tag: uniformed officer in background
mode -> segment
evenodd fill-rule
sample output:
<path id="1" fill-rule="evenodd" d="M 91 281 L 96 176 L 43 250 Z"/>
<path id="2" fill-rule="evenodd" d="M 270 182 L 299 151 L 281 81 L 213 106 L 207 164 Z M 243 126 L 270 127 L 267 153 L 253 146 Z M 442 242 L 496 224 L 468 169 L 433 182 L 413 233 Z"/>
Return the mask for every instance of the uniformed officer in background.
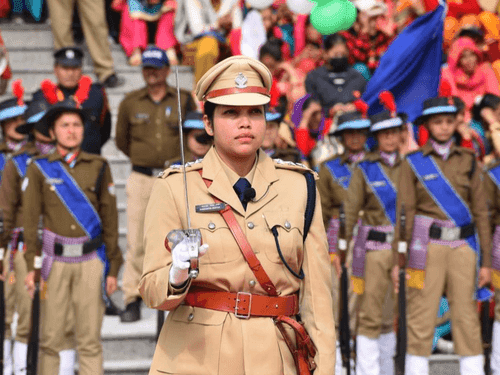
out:
<path id="1" fill-rule="evenodd" d="M 193 374 L 206 373 L 225 375 L 240 374 L 297 375 L 296 358 L 304 353 L 295 351 L 295 329 L 308 336 L 296 322 L 300 302 L 300 315 L 317 351 L 306 345 L 301 347 L 311 356 L 304 355 L 305 364 L 316 368 L 316 375 L 332 375 L 335 365 L 335 329 L 331 295 L 331 275 L 319 196 L 314 185 L 314 174 L 303 165 L 271 159 L 260 149 L 266 130 L 264 105 L 269 102 L 272 77 L 268 69 L 259 61 L 242 56 L 235 56 L 224 60 L 210 69 L 198 83 L 196 92 L 198 100 L 204 100 L 204 120 L 206 132 L 214 136 L 214 144 L 203 160 L 188 165 L 186 174 L 189 197 L 189 208 L 186 204 L 180 167 L 167 169 L 155 182 L 146 213 L 144 270 L 140 286 L 141 294 L 148 307 L 170 311 L 159 338 L 150 373 L 160 372 Z M 191 228 L 200 229 L 203 244 L 199 249 L 199 276 L 195 279 L 189 278 L 190 263 L 185 240 L 165 245 L 166 234 L 186 227 L 187 208 L 191 219 Z M 196 207 L 206 207 L 207 211 L 201 212 Z M 292 325 L 279 323 L 287 321 Z"/>
<path id="2" fill-rule="evenodd" d="M 17 133 L 17 128 L 25 122 L 24 116 L 27 106 L 23 99 L 24 89 L 19 82 L 14 81 L 12 85 L 12 91 L 15 96 L 0 103 L 0 123 L 2 130 L 3 141 L 0 144 L 0 182 L 2 177 L 6 162 L 15 153 L 22 149 L 27 143 L 27 137 L 23 134 Z M 4 370 L 12 372 L 11 337 L 12 333 L 11 328 L 15 306 L 15 290 L 9 282 L 5 282 L 6 316 L 5 326 L 4 359 Z M 10 255 L 8 250 L 4 258 L 4 270 L 8 269 L 8 259 Z"/>
<path id="3" fill-rule="evenodd" d="M 35 157 L 29 165 L 23 185 L 24 190 L 23 211 L 30 212 L 23 219 L 26 248 L 25 257 L 29 271 L 25 283 L 30 293 L 34 292 L 34 262 L 38 244 L 38 227 L 40 215 L 43 221 L 43 261 L 41 267 L 41 275 L 46 284 L 46 299 L 41 308 L 41 321 L 39 371 L 41 375 L 53 374 L 55 368 L 59 368 L 59 353 L 64 347 L 68 314 L 74 314 L 76 347 L 79 363 L 79 373 L 83 375 L 103 374 L 103 359 L 101 339 L 101 328 L 105 309 L 104 298 L 117 290 L 117 276 L 123 259 L 118 245 L 118 218 L 115 193 L 110 169 L 105 159 L 97 155 L 86 153 L 80 149 L 83 140 L 85 115 L 73 100 L 68 99 L 50 108 L 44 117 L 47 130 L 41 133 L 52 136 L 56 143 L 56 151 L 47 155 Z"/>
<path id="4" fill-rule="evenodd" d="M 365 146 L 369 128 L 371 124 L 365 112 L 359 110 L 348 112 L 340 116 L 337 123 L 338 127 L 333 134 L 339 138 L 344 148 L 344 152 L 321 164 L 319 171 L 318 189 L 320 194 L 324 224 L 326 228 L 332 265 L 333 296 L 337 327 L 340 320 L 338 307 L 340 291 L 339 278 L 341 274 L 339 255 L 337 251 L 338 233 L 340 225 L 339 218 L 339 210 L 341 205 L 346 204 L 347 192 L 355 163 L 362 160 L 365 156 L 366 152 Z M 358 302 L 357 295 L 349 287 L 349 318 L 350 332 L 355 334 L 355 330 Z M 341 375 L 342 361 L 337 360 L 335 375 Z M 340 358 L 340 346 L 337 344 L 337 358 Z M 348 259 L 348 267 L 352 259 Z"/>
<path id="5" fill-rule="evenodd" d="M 388 109 L 370 118 L 371 124 L 370 131 L 377 142 L 377 148 L 358 163 L 350 181 L 345 209 L 346 213 L 346 237 L 348 241 L 352 240 L 354 227 L 358 221 L 360 211 L 363 211 L 362 221 L 358 228 L 353 250 L 352 270 L 353 290 L 360 295 L 360 302 L 356 346 L 356 371 L 357 375 L 384 374 L 393 374 L 396 339 L 393 327 L 394 317 L 394 299 L 387 297 L 388 292 L 392 298 L 391 272 L 393 263 L 392 244 L 396 222 L 396 202 L 401 163 L 401 158 L 398 152 L 402 141 L 401 130 L 405 124 L 404 116 L 396 113 L 393 95 L 388 92 L 382 92 L 380 98 Z M 391 105 L 382 99 L 389 96 Z"/>
<path id="6" fill-rule="evenodd" d="M 27 272 L 27 267 L 24 258 L 24 249 L 22 198 L 22 183 L 26 174 L 27 167 L 33 157 L 37 155 L 45 155 L 53 151 L 55 147 L 50 137 L 41 133 L 46 128 L 41 120 L 47 108 L 45 101 L 31 102 L 25 113 L 26 123 L 21 125 L 17 129 L 18 133 L 27 135 L 33 133 L 34 142 L 29 142 L 9 159 L 6 164 L 0 189 L 0 207 L 3 213 L 4 227 L 4 234 L 1 247 L 7 248 L 7 243 L 11 249 L 8 261 L 8 281 L 15 290 L 15 309 L 18 314 L 15 342 L 13 350 L 14 368 L 14 375 L 25 374 L 26 368 L 27 352 L 32 304 L 30 296 L 25 287 L 24 282 Z M 73 337 L 73 326 L 71 317 L 67 327 L 69 339 L 64 349 L 59 353 L 60 359 L 59 375 L 68 375 L 73 374 L 74 370 L 75 355 Z"/>
<path id="7" fill-rule="evenodd" d="M 429 132 L 430 137 L 427 143 L 416 151 L 409 153 L 402 164 L 398 200 L 398 216 L 404 204 L 406 215 L 406 239 L 409 245 L 407 268 L 409 274 L 407 296 L 407 336 L 406 375 L 429 375 L 429 361 L 441 297 L 445 294 L 450 302 L 452 335 L 456 354 L 459 355 L 460 374 L 484 374 L 484 362 L 481 331 L 476 299 L 489 298 L 489 292 L 481 287 L 490 284 L 491 250 L 491 233 L 486 196 L 479 166 L 473 150 L 456 146 L 453 136 L 458 126 L 456 119 L 457 109 L 451 96 L 426 99 L 421 116 L 415 120 L 415 125 L 423 124 Z M 399 267 L 395 261 L 392 277 L 397 291 Z M 396 254 L 400 228 L 398 223 L 392 251 Z"/>
<path id="8" fill-rule="evenodd" d="M 142 272 L 144 254 L 143 237 L 144 215 L 155 178 L 165 167 L 166 162 L 176 161 L 180 159 L 178 120 L 179 119 L 176 88 L 169 87 L 166 80 L 170 70 L 169 61 L 164 50 L 151 45 L 142 54 L 142 72 L 146 87 L 132 92 L 126 95 L 119 107 L 115 138 L 117 147 L 130 158 L 132 165 L 132 172 L 127 182 L 127 248 L 122 287 L 126 309 L 121 316 L 122 322 L 132 322 L 140 319 L 140 295 L 137 289 Z M 195 110 L 196 106 L 189 92 L 181 90 L 181 109 L 183 118 L 190 111 Z"/>
<path id="9" fill-rule="evenodd" d="M 108 101 L 105 89 L 100 83 L 93 83 L 90 77 L 83 75 L 82 71 L 83 57 L 83 53 L 81 49 L 77 47 L 67 47 L 57 50 L 54 54 L 54 72 L 57 81 L 55 84 L 48 80 L 42 81 L 40 90 L 36 91 L 33 95 L 33 101 L 45 100 L 48 105 L 52 105 L 64 99 L 74 96 L 81 106 L 88 114 L 85 124 L 84 140 L 81 147 L 82 151 L 96 154 L 100 154 L 102 146 L 107 142 L 111 134 L 111 115 Z"/>

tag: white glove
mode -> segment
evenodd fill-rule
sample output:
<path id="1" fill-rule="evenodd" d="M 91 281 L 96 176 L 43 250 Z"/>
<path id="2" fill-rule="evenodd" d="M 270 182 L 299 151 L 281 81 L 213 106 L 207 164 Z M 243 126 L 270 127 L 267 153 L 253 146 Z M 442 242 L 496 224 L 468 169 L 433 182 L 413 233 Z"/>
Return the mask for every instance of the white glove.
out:
<path id="1" fill-rule="evenodd" d="M 189 258 L 187 239 L 184 239 L 174 247 L 171 252 L 172 256 L 172 264 L 169 275 L 169 280 L 170 284 L 174 287 L 182 285 L 189 277 L 190 257 Z M 209 247 L 209 244 L 202 244 L 198 250 L 200 258 L 205 254 Z"/>

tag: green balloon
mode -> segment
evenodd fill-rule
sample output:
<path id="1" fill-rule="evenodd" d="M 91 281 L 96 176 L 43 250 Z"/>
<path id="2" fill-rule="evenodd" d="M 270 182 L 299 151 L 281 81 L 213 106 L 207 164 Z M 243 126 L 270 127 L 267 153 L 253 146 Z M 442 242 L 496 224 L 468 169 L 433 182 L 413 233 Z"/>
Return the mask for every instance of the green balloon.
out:
<path id="1" fill-rule="evenodd" d="M 311 12 L 310 17 L 311 24 L 323 35 L 330 35 L 342 30 L 346 30 L 350 28 L 356 19 L 356 9 L 352 2 L 348 0 L 312 0 L 318 4 L 316 5 Z"/>

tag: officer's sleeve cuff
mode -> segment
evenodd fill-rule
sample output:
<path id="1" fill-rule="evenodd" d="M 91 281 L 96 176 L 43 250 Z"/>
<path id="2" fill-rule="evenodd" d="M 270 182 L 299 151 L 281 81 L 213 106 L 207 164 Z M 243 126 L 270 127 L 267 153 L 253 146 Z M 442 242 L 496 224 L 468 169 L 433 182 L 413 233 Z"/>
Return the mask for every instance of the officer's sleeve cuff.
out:
<path id="1" fill-rule="evenodd" d="M 169 281 L 168 291 L 168 294 L 171 295 L 181 295 L 187 292 L 191 284 L 191 277 L 182 284 L 183 285 L 177 286 L 172 285 Z"/>

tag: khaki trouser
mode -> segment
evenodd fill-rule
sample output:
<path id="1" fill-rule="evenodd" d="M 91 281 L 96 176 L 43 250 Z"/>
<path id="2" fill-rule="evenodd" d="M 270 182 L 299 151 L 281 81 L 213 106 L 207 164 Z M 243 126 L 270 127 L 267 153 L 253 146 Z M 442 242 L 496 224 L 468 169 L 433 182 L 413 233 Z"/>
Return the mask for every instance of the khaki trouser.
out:
<path id="1" fill-rule="evenodd" d="M 10 249 L 8 249 L 5 254 L 4 263 L 3 261 L 4 272 L 7 276 L 4 282 L 5 311 L 5 339 L 9 339 L 12 337 L 12 333 L 11 326 L 13 322 L 13 318 L 15 311 L 16 299 L 15 286 L 10 276 L 9 269 Z M 24 285 L 24 279 L 23 282 Z"/>
<path id="2" fill-rule="evenodd" d="M 425 357 L 430 356 L 441 295 L 446 294 L 450 305 L 452 334 L 456 353 L 461 356 L 474 356 L 483 354 L 479 317 L 477 311 L 477 303 L 474 298 L 476 279 L 476 255 L 470 247 L 464 245 L 457 248 L 429 243 L 428 247 L 425 280 L 425 285 L 422 290 L 408 288 L 407 304 L 408 354 Z"/>
<path id="3" fill-rule="evenodd" d="M 56 49 L 64 47 L 74 46 L 74 42 L 71 29 L 75 1 L 77 2 L 79 14 L 86 43 L 94 63 L 94 72 L 101 83 L 114 73 L 113 62 L 108 37 L 108 28 L 105 16 L 105 7 L 104 0 L 48 0 L 48 5 L 51 21 L 51 25 Z"/>
<path id="4" fill-rule="evenodd" d="M 383 334 L 388 333 L 394 330 L 394 305 L 392 283 L 387 291 L 383 304 L 381 329 L 380 333 Z M 350 331 L 352 336 L 356 336 L 358 314 L 361 299 L 359 295 L 353 292 L 352 283 L 349 281 L 348 299 L 349 299 L 348 309 L 349 313 L 349 323 Z M 340 280 L 334 267 L 332 267 L 332 275 L 333 287 L 332 292 L 333 304 L 335 307 L 335 320 L 337 329 L 339 329 L 340 316 L 339 313 L 340 305 L 339 307 Z M 352 249 L 354 245 L 353 241 L 350 246 L 350 250 L 347 255 L 348 280 L 350 280 L 352 260 Z"/>
<path id="5" fill-rule="evenodd" d="M 219 44 L 217 40 L 212 37 L 206 36 L 198 39 L 190 43 L 186 47 L 186 49 L 191 50 L 195 50 L 194 55 L 194 65 L 195 85 L 208 70 L 217 63 L 219 57 L 220 51 Z"/>
<path id="6" fill-rule="evenodd" d="M 132 171 L 128 179 L 126 188 L 127 200 L 127 249 L 123 277 L 123 289 L 125 305 L 130 303 L 140 297 L 138 286 L 142 275 L 144 254 L 144 245 L 143 245 L 145 213 L 154 182 L 156 178 Z"/>
<path id="7" fill-rule="evenodd" d="M 102 323 L 105 309 L 104 302 L 102 298 L 102 279 L 103 263 L 97 258 L 89 261 L 78 263 L 70 263 L 54 262 L 47 283 L 46 299 L 41 308 L 41 325 L 39 371 L 39 375 L 54 375 L 54 369 L 59 369 L 59 351 L 67 349 L 63 346 L 67 339 L 68 331 L 65 326 L 67 322 L 67 315 L 74 313 L 74 335 L 79 362 L 79 375 L 103 375 L 103 360 L 102 345 L 100 340 Z"/>
<path id="8" fill-rule="evenodd" d="M 13 289 L 15 289 L 15 309 L 18 314 L 18 320 L 15 340 L 24 343 L 28 343 L 29 334 L 31 322 L 31 317 L 32 301 L 28 292 L 25 286 L 24 281 L 27 275 L 27 265 L 22 252 L 18 251 L 15 255 L 14 260 L 14 272 L 15 282 L 13 285 Z"/>
<path id="9" fill-rule="evenodd" d="M 360 296 L 360 303 L 358 335 L 362 335 L 374 339 L 379 337 L 381 333 L 388 333 L 394 330 L 394 314 L 395 308 L 391 276 L 391 271 L 393 267 L 393 255 L 391 250 L 381 250 L 379 251 L 367 251 L 365 261 L 365 289 L 363 295 Z"/>

